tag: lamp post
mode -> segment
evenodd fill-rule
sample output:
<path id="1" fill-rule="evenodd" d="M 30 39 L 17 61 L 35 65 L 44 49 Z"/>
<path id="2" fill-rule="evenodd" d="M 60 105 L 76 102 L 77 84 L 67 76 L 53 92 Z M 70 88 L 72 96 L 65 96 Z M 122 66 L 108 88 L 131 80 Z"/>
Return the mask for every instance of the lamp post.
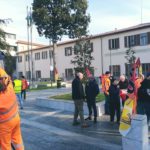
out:
<path id="1" fill-rule="evenodd" d="M 111 48 L 110 50 L 110 71 L 112 75 L 112 57 Z"/>

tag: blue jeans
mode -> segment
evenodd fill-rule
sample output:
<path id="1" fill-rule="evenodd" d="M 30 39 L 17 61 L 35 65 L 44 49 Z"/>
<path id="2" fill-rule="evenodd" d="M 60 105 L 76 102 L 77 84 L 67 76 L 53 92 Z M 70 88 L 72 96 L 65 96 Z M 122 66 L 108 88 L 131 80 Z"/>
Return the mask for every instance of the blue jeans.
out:
<path id="1" fill-rule="evenodd" d="M 21 97 L 21 93 L 16 93 L 17 100 L 18 100 L 21 108 L 23 108 L 23 101 Z"/>

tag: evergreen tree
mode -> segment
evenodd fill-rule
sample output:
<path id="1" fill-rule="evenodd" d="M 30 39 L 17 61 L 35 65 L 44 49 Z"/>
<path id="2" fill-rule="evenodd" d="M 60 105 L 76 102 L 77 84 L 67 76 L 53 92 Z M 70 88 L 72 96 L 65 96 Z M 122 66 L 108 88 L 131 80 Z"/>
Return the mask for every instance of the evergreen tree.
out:
<path id="1" fill-rule="evenodd" d="M 94 71 L 91 65 L 92 61 L 93 59 L 94 61 L 94 57 L 92 56 L 93 48 L 93 43 L 90 42 L 90 39 L 86 38 L 82 38 L 82 39 L 77 40 L 74 47 L 74 53 L 75 57 L 74 57 L 72 61 L 71 59 L 71 63 L 74 64 L 75 68 L 75 72 L 78 72 L 79 71 L 83 73 L 84 75 L 84 81 L 88 80 L 87 79 L 86 69 L 87 69 L 92 73 L 94 74 Z"/>
<path id="2" fill-rule="evenodd" d="M 130 48 L 126 50 L 126 54 L 125 58 L 126 58 L 129 64 L 134 64 L 136 59 L 135 55 L 135 51 L 131 48 Z"/>
<path id="3" fill-rule="evenodd" d="M 131 47 L 130 48 L 126 50 L 126 56 L 125 57 L 127 61 L 128 70 L 129 72 L 126 72 L 126 76 L 130 76 L 130 71 L 131 72 L 136 59 L 135 52 Z"/>
<path id="4" fill-rule="evenodd" d="M 9 46 L 5 39 L 5 33 L 3 29 L 1 27 L 0 29 L 0 51 L 3 50 L 5 50 L 9 48 Z M 5 25 L 7 22 L 7 20 L 0 19 L 0 25 Z"/>
<path id="5" fill-rule="evenodd" d="M 1 59 L 3 59 L 4 63 L 4 67 L 6 71 L 9 75 L 12 75 L 14 71 L 16 68 L 16 58 L 11 56 L 9 51 L 10 47 L 8 43 L 6 41 L 5 37 L 5 33 L 3 29 L 1 27 L 0 30 L 0 51 Z M 11 21 L 11 19 L 0 19 L 0 25 L 5 25 Z"/>

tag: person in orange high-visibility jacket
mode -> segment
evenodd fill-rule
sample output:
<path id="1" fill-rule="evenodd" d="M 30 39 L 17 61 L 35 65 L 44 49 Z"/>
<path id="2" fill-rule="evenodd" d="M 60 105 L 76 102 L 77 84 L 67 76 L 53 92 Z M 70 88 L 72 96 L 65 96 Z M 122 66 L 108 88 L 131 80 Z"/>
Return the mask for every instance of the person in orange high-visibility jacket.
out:
<path id="1" fill-rule="evenodd" d="M 20 77 L 22 78 L 22 84 L 21 97 L 23 100 L 26 100 L 26 89 L 28 88 L 28 84 L 27 81 L 24 76 Z"/>
<path id="2" fill-rule="evenodd" d="M 10 79 L 10 78 L 2 68 L 0 68 L 0 150 L 11 150 L 11 145 L 12 143 L 15 149 L 16 150 L 24 150 L 20 126 L 20 117 L 18 111 L 18 105 L 16 97 L 11 80 Z"/>
<path id="3" fill-rule="evenodd" d="M 110 72 L 108 71 L 107 70 L 105 74 L 102 78 L 102 91 L 104 92 L 105 98 L 105 114 L 109 114 L 110 110 L 109 112 L 109 88 L 111 83 L 110 80 Z"/>

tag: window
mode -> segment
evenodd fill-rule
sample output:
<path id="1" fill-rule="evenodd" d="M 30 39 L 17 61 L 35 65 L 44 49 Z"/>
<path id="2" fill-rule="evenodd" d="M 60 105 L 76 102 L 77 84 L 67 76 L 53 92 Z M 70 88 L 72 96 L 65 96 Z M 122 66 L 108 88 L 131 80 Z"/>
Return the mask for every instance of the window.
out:
<path id="1" fill-rule="evenodd" d="M 70 80 L 73 79 L 73 69 L 69 68 L 70 69 L 65 69 L 65 75 L 66 79 Z"/>
<path id="2" fill-rule="evenodd" d="M 42 59 L 47 59 L 47 51 L 43 51 L 42 54 Z"/>
<path id="3" fill-rule="evenodd" d="M 36 79 L 42 78 L 41 77 L 41 71 L 37 70 L 39 71 L 36 71 Z"/>
<path id="4" fill-rule="evenodd" d="M 127 36 L 124 37 L 124 46 L 128 48 L 129 47 L 138 46 L 142 46 L 150 44 L 150 32 L 146 32 L 148 33 L 143 33 L 135 35 Z"/>
<path id="5" fill-rule="evenodd" d="M 10 46 L 9 49 L 11 51 L 17 51 L 17 47 L 15 46 Z"/>
<path id="6" fill-rule="evenodd" d="M 74 54 L 76 55 L 78 52 L 78 50 L 79 52 L 82 47 L 81 45 L 75 45 L 74 48 Z M 87 46 L 89 46 L 88 49 L 89 47 L 89 51 L 90 49 L 92 53 L 93 51 L 93 43 L 89 43 L 91 44 Z"/>
<path id="7" fill-rule="evenodd" d="M 109 46 L 109 50 L 115 49 L 119 49 L 120 45 L 119 40 L 119 38 L 115 38 L 117 39 L 109 39 L 109 44 L 108 42 Z"/>
<path id="8" fill-rule="evenodd" d="M 52 59 L 53 57 L 53 51 L 49 51 L 49 58 Z"/>
<path id="9" fill-rule="evenodd" d="M 112 65 L 110 69 L 114 77 L 120 77 L 120 65 Z"/>
<path id="10" fill-rule="evenodd" d="M 22 56 L 18 56 L 18 63 L 21 62 L 22 62 Z"/>
<path id="11" fill-rule="evenodd" d="M 124 43 L 125 47 L 139 46 L 140 44 L 140 34 L 136 34 L 138 35 L 125 36 L 124 39 Z"/>
<path id="12" fill-rule="evenodd" d="M 40 52 L 36 53 L 35 54 L 35 60 L 40 60 Z"/>
<path id="13" fill-rule="evenodd" d="M 149 72 L 150 70 L 150 63 L 142 63 L 142 72 L 146 77 L 147 72 Z M 130 71 L 131 73 L 131 68 L 132 68 L 130 64 L 125 64 L 126 73 L 126 77 L 127 75 L 129 78 Z"/>
<path id="14" fill-rule="evenodd" d="M 146 76 L 147 73 L 150 72 L 150 63 L 143 63 L 142 66 L 142 73 Z"/>
<path id="15" fill-rule="evenodd" d="M 131 64 L 125 64 L 125 75 L 128 77 L 130 77 L 130 73 L 132 68 Z"/>
<path id="16" fill-rule="evenodd" d="M 140 45 L 143 46 L 148 44 L 148 34 L 146 33 L 142 33 L 144 34 L 140 34 Z"/>
<path id="17" fill-rule="evenodd" d="M 6 35 L 6 38 L 12 39 L 16 39 L 16 35 L 14 34 L 6 33 L 5 37 Z"/>
<path id="18" fill-rule="evenodd" d="M 25 60 L 28 61 L 29 61 L 29 57 L 28 53 L 25 57 Z"/>
<path id="19" fill-rule="evenodd" d="M 26 71 L 26 77 L 27 79 L 31 79 L 31 71 Z"/>
<path id="20" fill-rule="evenodd" d="M 65 56 L 69 56 L 72 55 L 72 47 L 66 47 L 65 50 Z"/>

